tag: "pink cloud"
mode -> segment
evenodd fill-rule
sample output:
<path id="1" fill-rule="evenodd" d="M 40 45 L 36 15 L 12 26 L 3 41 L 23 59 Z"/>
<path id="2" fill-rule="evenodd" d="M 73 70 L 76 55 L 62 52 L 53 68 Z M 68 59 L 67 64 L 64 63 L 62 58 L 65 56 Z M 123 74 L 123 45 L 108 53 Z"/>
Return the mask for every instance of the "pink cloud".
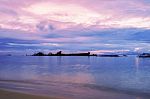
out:
<path id="1" fill-rule="evenodd" d="M 0 15 L 1 13 L 0 19 L 1 17 L 0 24 L 1 28 L 10 29 L 17 29 L 25 31 L 36 32 L 38 32 L 37 25 L 43 25 L 43 22 L 45 22 L 44 25 L 45 29 L 49 24 L 57 30 L 71 29 L 78 29 L 76 28 L 81 26 L 84 28 L 94 28 L 96 27 L 100 29 L 103 28 L 127 28 L 131 27 L 136 28 L 150 28 L 149 24 L 150 20 L 150 15 L 146 14 L 149 12 L 150 4 L 137 0 L 93 0 L 83 0 L 79 1 L 73 0 L 44 0 L 46 1 L 40 0 L 25 0 L 27 1 L 21 0 L 13 0 L 11 1 L 4 0 L 0 1 Z M 17 14 L 12 14 L 15 13 Z"/>

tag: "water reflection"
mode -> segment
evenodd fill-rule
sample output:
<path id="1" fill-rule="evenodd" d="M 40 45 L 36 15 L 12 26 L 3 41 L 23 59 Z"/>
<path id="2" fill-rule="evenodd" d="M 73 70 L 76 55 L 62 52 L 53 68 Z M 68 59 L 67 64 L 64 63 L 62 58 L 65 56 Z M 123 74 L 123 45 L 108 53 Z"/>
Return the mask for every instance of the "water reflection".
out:
<path id="1" fill-rule="evenodd" d="M 136 99 L 143 99 L 140 97 L 136 97 Z"/>
<path id="2" fill-rule="evenodd" d="M 77 59 L 73 61 L 72 58 L 70 63 L 70 61 L 67 60 L 71 58 L 70 57 L 67 57 L 62 59 L 62 57 L 47 57 L 43 58 L 39 57 L 36 57 L 36 61 L 33 62 L 28 64 L 28 63 L 21 65 L 17 66 L 15 66 L 19 64 L 12 64 L 12 66 L 8 68 L 12 69 L 11 71 L 4 67 L 4 68 L 0 70 L 1 75 L 0 77 L 4 79 L 11 79 L 20 80 L 18 79 L 25 80 L 33 80 L 50 81 L 59 81 L 64 82 L 81 83 L 90 83 L 94 82 L 94 79 L 91 73 L 88 71 L 90 66 L 89 58 L 87 56 L 87 59 L 83 58 L 82 62 L 83 61 L 87 61 L 86 64 L 85 64 L 81 62 L 80 64 L 80 60 Z M 6 73 L 8 74 L 5 74 Z"/>
<path id="3" fill-rule="evenodd" d="M 58 65 L 61 65 L 62 61 L 62 56 L 57 56 L 57 61 Z"/>
<path id="4" fill-rule="evenodd" d="M 139 63 L 140 61 L 138 57 L 136 57 L 135 60 L 136 72 L 138 72 L 139 68 Z"/>

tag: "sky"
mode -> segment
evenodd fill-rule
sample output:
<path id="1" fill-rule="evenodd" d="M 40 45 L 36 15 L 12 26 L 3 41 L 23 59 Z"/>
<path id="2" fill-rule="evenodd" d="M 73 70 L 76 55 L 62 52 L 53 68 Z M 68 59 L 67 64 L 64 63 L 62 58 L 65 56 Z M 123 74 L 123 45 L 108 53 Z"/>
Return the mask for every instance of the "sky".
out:
<path id="1" fill-rule="evenodd" d="M 18 53 L 22 54 L 33 53 L 38 51 L 49 52 L 55 52 L 61 50 L 67 53 L 70 52 L 82 52 L 91 51 L 92 53 L 123 52 L 150 52 L 150 5 L 150 0 L 0 0 L 0 54 L 6 53 Z"/>

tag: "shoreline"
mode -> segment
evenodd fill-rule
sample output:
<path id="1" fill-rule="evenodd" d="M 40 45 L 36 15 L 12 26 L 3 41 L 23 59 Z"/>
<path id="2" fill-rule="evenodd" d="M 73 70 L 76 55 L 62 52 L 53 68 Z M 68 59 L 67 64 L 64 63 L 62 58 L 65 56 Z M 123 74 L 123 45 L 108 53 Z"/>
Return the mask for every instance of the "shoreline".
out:
<path id="1" fill-rule="evenodd" d="M 43 96 L 39 95 L 35 95 L 23 93 L 11 91 L 0 89 L 0 99 L 65 99 L 67 98 L 53 97 Z"/>
<path id="2" fill-rule="evenodd" d="M 10 90 L 0 89 L 0 99 L 87 99 L 87 96 L 86 98 L 84 97 L 80 98 L 82 97 L 79 98 L 75 97 L 66 98 L 66 97 L 55 96 L 57 97 L 44 95 L 36 94 L 31 94 L 13 91 Z M 98 94 L 100 95 L 96 96 L 88 97 L 88 99 L 148 99 L 150 98 L 146 96 L 136 95 L 138 96 L 131 94 L 117 92 L 113 92 L 104 90 L 101 90 L 101 92 L 100 90 Z"/>
<path id="3" fill-rule="evenodd" d="M 43 85 L 40 87 L 39 85 L 38 89 L 32 90 L 29 89 L 30 88 L 35 88 L 31 86 L 21 86 L 26 83 L 24 82 L 23 81 L 21 85 L 20 84 L 16 82 L 12 83 L 9 83 L 5 82 L 4 80 L 4 84 L 2 81 L 0 88 L 0 99 L 20 99 L 121 99 L 135 99 L 138 97 L 140 97 L 140 99 L 149 99 L 150 97 L 150 95 L 145 93 L 141 93 L 129 91 L 114 89 L 109 88 L 105 87 L 94 86 L 86 85 L 82 86 L 84 85 L 67 85 L 67 86 L 63 84 L 59 83 L 51 83 L 48 87 L 48 89 Z M 32 85 L 38 86 L 36 85 L 41 83 L 28 83 L 26 82 L 27 85 L 34 84 Z M 4 87 L 7 86 L 9 85 L 10 86 L 15 86 L 11 88 Z M 24 88 L 25 87 L 29 90 L 23 90 Z M 21 88 L 19 89 L 14 89 L 16 88 Z M 43 89 L 41 88 L 45 88 Z M 45 89 L 46 88 L 46 91 Z"/>

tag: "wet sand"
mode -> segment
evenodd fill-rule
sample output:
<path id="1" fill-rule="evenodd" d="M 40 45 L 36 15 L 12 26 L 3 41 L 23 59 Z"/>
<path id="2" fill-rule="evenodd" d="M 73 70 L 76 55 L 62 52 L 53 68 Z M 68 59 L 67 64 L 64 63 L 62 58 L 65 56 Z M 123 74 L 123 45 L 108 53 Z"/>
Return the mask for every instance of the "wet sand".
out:
<path id="1" fill-rule="evenodd" d="M 35 82 L 37 83 L 31 82 L 23 82 L 9 81 L 1 80 L 0 83 L 0 99 L 150 99 L 150 94 L 133 92 L 131 91 L 126 91 L 109 88 L 108 88 L 86 84 L 81 85 L 83 84 L 65 83 L 55 82 L 41 83 Z"/>
<path id="2" fill-rule="evenodd" d="M 124 94 L 119 92 L 103 91 L 99 91 L 99 95 L 97 97 L 97 95 L 95 96 L 90 93 L 90 90 L 89 92 L 89 96 L 88 94 L 84 94 L 88 96 L 86 97 L 82 97 L 83 93 L 81 96 L 74 97 L 74 96 L 69 98 L 57 96 L 58 97 L 52 97 L 47 95 L 46 97 L 46 95 L 34 94 L 35 95 L 23 93 L 11 91 L 6 90 L 8 91 L 2 89 L 2 91 L 0 88 L 0 99 L 149 99 L 149 97 L 145 96 L 137 96 L 128 94 Z"/>
<path id="3" fill-rule="evenodd" d="M 65 99 L 63 98 L 52 97 L 40 96 L 36 95 L 32 95 L 21 93 L 9 91 L 0 90 L 0 99 Z"/>
<path id="4" fill-rule="evenodd" d="M 0 99 L 78 99 L 78 97 L 71 97 L 73 98 L 69 97 L 71 98 L 58 97 L 44 96 L 38 94 L 36 95 L 27 94 L 18 92 L 8 91 L 4 90 L 0 90 Z M 90 95 L 93 97 L 82 97 L 82 99 L 150 99 L 147 97 L 138 97 L 130 95 L 118 93 L 108 92 L 106 91 L 102 91 L 100 92 L 98 97 L 96 96 L 94 96 Z"/>

